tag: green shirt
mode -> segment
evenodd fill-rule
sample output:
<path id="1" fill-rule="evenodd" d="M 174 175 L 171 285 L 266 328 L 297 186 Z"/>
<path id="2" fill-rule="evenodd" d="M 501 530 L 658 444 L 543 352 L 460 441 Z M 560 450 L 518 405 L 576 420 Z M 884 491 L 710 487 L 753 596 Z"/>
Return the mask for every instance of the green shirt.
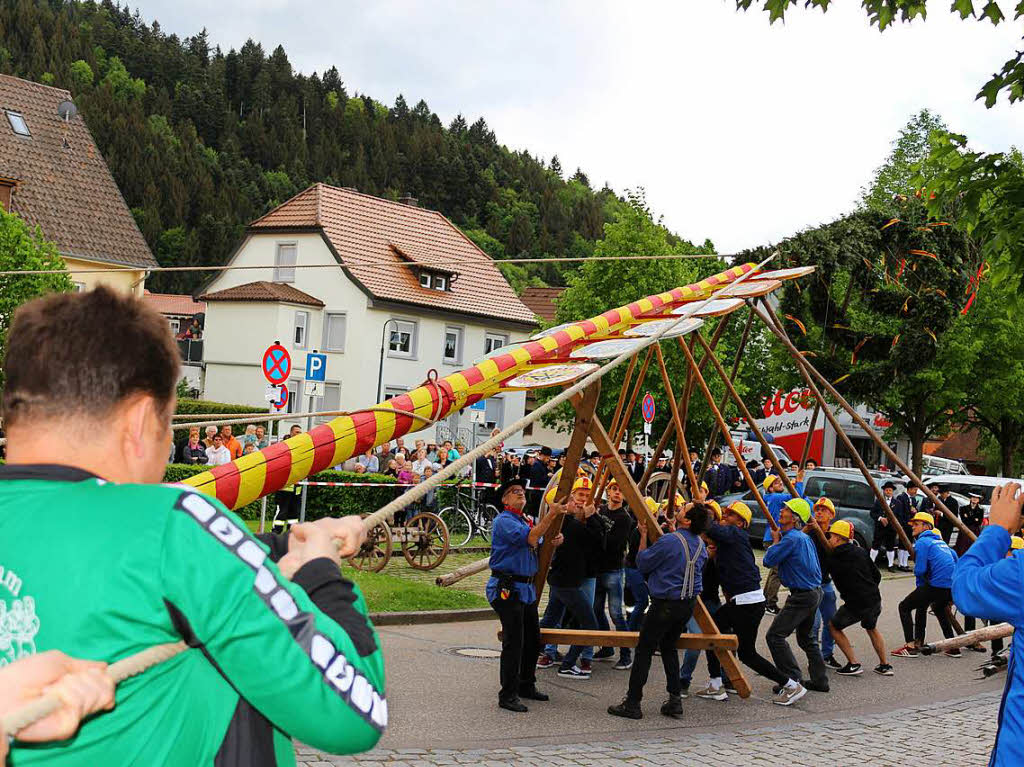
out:
<path id="1" fill-rule="evenodd" d="M 57 648 L 74 657 L 112 662 L 158 644 L 189 638 L 193 648 L 118 685 L 115 710 L 92 717 L 69 741 L 53 744 L 15 744 L 9 760 L 12 765 L 45 764 L 54 767 L 125 765 L 294 765 L 291 737 L 332 753 L 354 753 L 372 748 L 387 723 L 383 658 L 361 594 L 354 592 L 350 618 L 363 624 L 349 632 L 317 608 L 303 589 L 283 577 L 242 521 L 217 501 L 182 486 L 117 485 L 65 466 L 0 466 L 0 641 L 0 666 L 28 654 Z"/>

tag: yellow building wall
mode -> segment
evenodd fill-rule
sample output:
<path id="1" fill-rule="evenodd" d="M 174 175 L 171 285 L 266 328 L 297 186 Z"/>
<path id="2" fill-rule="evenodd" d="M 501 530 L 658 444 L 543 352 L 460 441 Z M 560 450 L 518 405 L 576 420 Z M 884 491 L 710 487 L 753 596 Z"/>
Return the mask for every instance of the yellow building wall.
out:
<path id="1" fill-rule="evenodd" d="M 104 284 L 121 291 L 130 292 L 139 297 L 143 296 L 145 270 L 137 268 L 125 268 L 123 271 L 85 274 L 74 274 L 70 275 L 73 282 L 82 286 L 82 290 L 89 290 L 100 284 Z M 94 262 L 64 257 L 68 270 L 85 269 L 103 269 L 116 268 L 110 263 Z"/>

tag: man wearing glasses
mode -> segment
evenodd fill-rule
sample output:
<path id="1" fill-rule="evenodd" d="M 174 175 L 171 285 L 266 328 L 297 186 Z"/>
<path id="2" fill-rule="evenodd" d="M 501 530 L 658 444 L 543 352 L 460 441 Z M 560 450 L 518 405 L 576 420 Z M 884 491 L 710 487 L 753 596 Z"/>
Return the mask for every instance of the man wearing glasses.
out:
<path id="1" fill-rule="evenodd" d="M 560 514 L 556 511 L 549 512 L 538 525 L 523 513 L 526 503 L 525 485 L 521 479 L 513 479 L 504 483 L 499 490 L 502 508 L 493 524 L 490 562 L 491 574 L 486 587 L 486 597 L 500 619 L 503 634 L 500 669 L 499 707 L 519 713 L 528 711 L 520 698 L 547 701 L 549 696 L 537 690 L 535 665 L 540 646 L 537 599 L 533 581 L 538 569 L 536 546 Z M 561 541 L 561 534 L 552 541 L 557 546 Z"/>

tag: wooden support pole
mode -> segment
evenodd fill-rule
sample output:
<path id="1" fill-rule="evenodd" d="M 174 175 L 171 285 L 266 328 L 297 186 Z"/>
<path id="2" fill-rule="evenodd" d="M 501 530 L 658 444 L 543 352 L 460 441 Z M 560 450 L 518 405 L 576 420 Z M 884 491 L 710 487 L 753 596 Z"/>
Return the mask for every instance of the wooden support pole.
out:
<path id="1" fill-rule="evenodd" d="M 566 453 L 566 462 L 562 469 L 556 493 L 556 500 L 563 500 L 570 492 L 587 439 L 591 420 L 595 415 L 600 392 L 600 379 L 585 389 L 576 408 L 576 416 L 574 427 Z M 535 576 L 534 583 L 538 601 L 542 595 L 547 574 L 554 551 L 553 540 L 561 532 L 562 520 L 561 514 L 552 524 L 542 542 L 538 555 L 538 570 Z"/>
<path id="2" fill-rule="evenodd" d="M 627 407 L 622 415 L 618 429 L 613 429 L 611 433 L 614 437 L 614 451 L 616 455 L 618 447 L 624 435 L 632 416 L 640 390 L 642 389 L 653 352 L 653 348 L 648 348 L 647 353 L 636 380 L 634 388 Z M 607 483 L 607 472 L 604 466 L 605 461 L 603 460 L 595 480 L 591 498 L 595 502 L 600 499 Z"/>
<path id="3" fill-rule="evenodd" d="M 622 386 L 620 390 L 615 410 L 611 421 L 613 434 L 617 432 L 618 427 L 623 408 L 628 394 L 633 372 L 635 368 L 638 355 L 633 355 L 627 368 Z"/>
<path id="4" fill-rule="evenodd" d="M 693 375 L 688 370 L 686 385 L 685 385 L 680 407 L 681 420 L 685 429 L 688 422 L 689 405 L 694 383 Z M 712 335 L 709 345 L 712 350 L 716 349 L 719 341 L 724 334 L 732 315 L 730 314 L 722 316 Z M 708 361 L 706 354 L 701 360 L 698 366 L 699 370 L 703 371 Z M 693 351 L 695 341 L 690 337 L 690 347 Z M 695 332 L 699 335 L 699 329 Z"/>
<path id="5" fill-rule="evenodd" d="M 885 455 L 918 486 L 933 503 L 972 543 L 977 537 L 957 516 L 952 514 L 938 497 L 898 456 L 878 435 L 875 431 L 855 410 L 830 382 L 801 355 L 785 332 L 772 309 L 766 302 L 762 302 L 762 308 L 753 307 L 766 325 L 786 347 L 803 372 L 805 378 L 823 404 L 823 410 L 828 417 L 831 413 L 820 392 L 811 380 L 812 376 L 819 381 L 833 399 L 851 416 L 854 421 L 882 450 Z M 867 468 L 859 454 L 853 447 L 845 433 L 837 424 L 833 423 L 833 427 L 844 441 L 845 445 L 868 480 L 870 486 L 875 487 L 874 483 L 869 477 Z M 909 550 L 913 553 L 912 544 L 908 544 L 905 533 L 900 536 L 905 545 L 909 545 Z M 898 535 L 902 529 L 902 526 L 897 526 Z M 887 502 L 883 507 L 888 508 Z"/>
<path id="6" fill-rule="evenodd" d="M 754 314 L 752 309 L 748 315 L 741 338 L 733 363 L 730 375 L 730 380 L 734 380 L 739 370 L 741 363 L 743 354 L 745 350 L 753 324 Z M 708 468 L 710 461 L 712 452 L 716 445 L 717 436 L 716 432 L 712 430 L 702 462 L 700 471 L 700 475 L 704 476 Z M 726 406 L 728 401 L 724 396 L 719 410 Z"/>
<path id="7" fill-rule="evenodd" d="M 987 626 L 946 639 L 923 645 L 920 649 L 923 655 L 929 655 L 944 651 L 956 649 L 975 644 L 980 642 L 1003 638 L 1013 635 L 1014 627 L 1008 623 L 1000 623 Z"/>
<path id="8" fill-rule="evenodd" d="M 715 404 L 713 396 L 702 374 L 696 370 L 696 364 L 691 352 L 685 345 L 681 345 L 689 363 L 694 370 L 696 381 L 713 413 L 717 424 L 749 488 L 753 493 L 758 505 L 762 512 L 769 527 L 774 531 L 778 530 L 778 526 L 771 514 L 738 449 L 733 440 L 727 424 L 724 419 L 720 410 Z"/>
<path id="9" fill-rule="evenodd" d="M 601 453 L 612 456 L 608 459 L 609 469 L 615 477 L 624 496 L 626 503 L 640 524 L 645 525 L 648 532 L 648 540 L 652 543 L 663 534 L 655 518 L 644 502 L 642 494 L 618 455 L 612 448 L 611 440 L 598 418 L 594 416 L 590 423 L 590 436 Z M 715 649 L 716 654 L 728 679 L 732 681 L 740 697 L 745 698 L 750 696 L 750 686 L 735 656 L 727 650 Z M 703 602 L 698 595 L 694 609 L 694 617 L 703 634 L 718 634 L 718 628 Z M 578 394 L 573 401 L 579 401 Z"/>
<path id="10" fill-rule="evenodd" d="M 686 466 L 687 477 L 690 483 L 691 493 L 695 493 L 699 488 L 699 483 L 695 475 L 693 467 L 688 458 L 689 452 L 681 417 L 674 395 L 670 378 L 664 360 L 661 344 L 655 344 L 657 359 L 663 383 L 670 406 L 672 421 L 677 432 L 677 452 L 687 455 Z M 669 509 L 674 511 L 674 494 L 669 497 L 670 504 Z M 672 481 L 676 480 L 678 476 L 677 472 L 673 472 Z M 685 344 L 681 344 L 688 353 L 689 349 Z M 687 359 L 693 359 L 691 354 Z M 697 371 L 695 364 L 693 370 Z"/>
<path id="11" fill-rule="evenodd" d="M 784 470 L 746 405 L 738 393 L 733 383 L 727 376 L 723 368 L 716 358 L 712 358 L 712 363 L 724 384 L 729 395 L 733 399 L 757 440 L 761 444 L 762 452 L 771 462 L 788 492 L 795 498 L 800 496 L 792 482 Z M 827 531 L 822 530 L 813 517 L 807 524 L 827 550 L 831 550 L 832 546 L 827 538 Z"/>

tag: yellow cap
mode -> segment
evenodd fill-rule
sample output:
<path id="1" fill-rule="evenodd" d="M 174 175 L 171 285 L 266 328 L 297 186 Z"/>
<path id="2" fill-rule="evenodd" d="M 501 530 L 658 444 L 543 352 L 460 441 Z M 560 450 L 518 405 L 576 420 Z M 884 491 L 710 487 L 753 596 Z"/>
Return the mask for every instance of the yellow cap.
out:
<path id="1" fill-rule="evenodd" d="M 711 507 L 714 513 L 717 520 L 720 521 L 722 518 L 722 509 L 718 502 L 713 500 L 705 501 L 705 504 Z"/>
<path id="2" fill-rule="evenodd" d="M 935 524 L 933 515 L 927 512 L 918 512 L 911 518 L 910 522 L 917 521 L 926 523 L 934 527 L 934 523 Z"/>
<path id="3" fill-rule="evenodd" d="M 748 528 L 752 519 L 752 513 L 749 507 L 741 501 L 736 501 L 728 506 L 726 510 L 735 513 L 743 519 Z"/>
<path id="4" fill-rule="evenodd" d="M 659 509 L 659 505 L 657 501 L 649 496 L 645 496 L 644 501 L 648 509 L 651 513 L 656 515 Z"/>
<path id="5" fill-rule="evenodd" d="M 851 523 L 845 520 L 834 521 L 827 532 L 838 535 L 848 540 L 852 540 L 854 536 L 854 529 Z"/>
<path id="6" fill-rule="evenodd" d="M 606 485 L 606 489 L 612 486 L 618 486 L 618 479 L 613 476 L 607 480 Z"/>
<path id="7" fill-rule="evenodd" d="M 763 480 L 762 484 L 763 490 L 768 491 L 775 482 L 779 479 L 777 475 L 770 474 Z"/>
<path id="8" fill-rule="evenodd" d="M 809 503 L 802 498 L 791 498 L 783 504 L 791 511 L 805 524 L 808 522 L 811 516 L 811 508 Z"/>
<path id="9" fill-rule="evenodd" d="M 561 469 L 555 470 L 550 486 L 544 496 L 545 502 L 549 505 L 555 503 L 561 473 Z"/>
<path id="10" fill-rule="evenodd" d="M 829 498 L 825 497 L 821 497 L 815 502 L 814 507 L 815 511 L 819 506 L 823 506 L 829 509 L 834 516 L 836 512 L 834 504 Z"/>
<path id="11" fill-rule="evenodd" d="M 576 478 L 573 483 L 571 492 L 581 489 L 590 491 L 593 487 L 593 483 L 589 476 L 584 475 Z"/>
<path id="12" fill-rule="evenodd" d="M 709 487 L 706 482 L 702 481 L 700 484 L 701 489 L 705 491 L 705 492 L 709 491 Z"/>
<path id="13" fill-rule="evenodd" d="M 676 492 L 675 497 L 675 502 L 674 506 L 676 510 L 681 510 L 685 503 L 685 501 L 682 495 Z M 660 503 L 660 508 L 667 509 L 669 505 L 669 499 L 666 499 Z"/>
<path id="14" fill-rule="evenodd" d="M 1019 550 L 1024 549 L 1024 538 L 1015 535 L 1011 537 L 1011 541 L 1010 550 Z"/>

